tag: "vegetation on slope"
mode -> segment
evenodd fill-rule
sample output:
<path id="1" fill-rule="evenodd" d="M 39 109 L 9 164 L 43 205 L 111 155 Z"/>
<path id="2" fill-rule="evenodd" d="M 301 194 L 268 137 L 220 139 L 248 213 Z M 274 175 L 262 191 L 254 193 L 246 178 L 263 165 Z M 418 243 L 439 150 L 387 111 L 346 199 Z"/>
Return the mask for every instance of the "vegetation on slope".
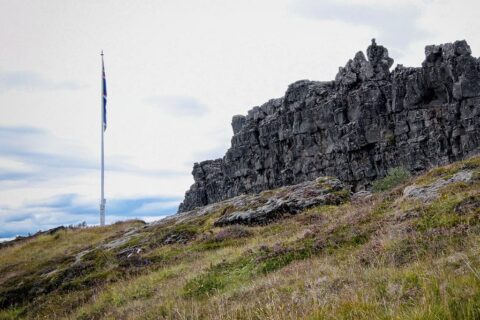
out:
<path id="1" fill-rule="evenodd" d="M 296 215 L 266 225 L 215 227 L 214 223 L 227 209 L 221 208 L 215 212 L 182 220 L 171 219 L 158 224 L 146 225 L 138 221 L 129 221 L 105 227 L 62 230 L 32 238 L 0 249 L 0 319 L 363 319 L 480 319 L 480 156 L 433 170 L 417 178 L 402 177 L 399 186 L 396 179 L 371 196 L 353 198 L 343 205 L 314 207 Z M 473 173 L 472 180 L 455 182 L 438 190 L 438 196 L 429 202 L 403 196 L 405 186 L 427 186 L 441 179 L 449 179 L 459 172 L 466 170 Z"/>

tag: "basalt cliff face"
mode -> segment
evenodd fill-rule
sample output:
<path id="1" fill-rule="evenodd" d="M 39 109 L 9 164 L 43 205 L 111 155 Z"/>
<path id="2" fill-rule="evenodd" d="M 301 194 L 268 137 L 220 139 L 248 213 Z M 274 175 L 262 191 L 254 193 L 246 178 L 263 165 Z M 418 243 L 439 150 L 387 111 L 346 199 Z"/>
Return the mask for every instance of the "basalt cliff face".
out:
<path id="1" fill-rule="evenodd" d="M 282 98 L 271 100 L 250 110 L 246 116 L 235 115 L 232 120 L 233 133 L 231 147 L 223 158 L 194 164 L 193 173 L 195 182 L 186 193 L 184 201 L 179 208 L 180 213 L 242 194 L 247 194 L 313 180 L 321 176 L 334 176 L 358 190 L 368 187 L 374 179 L 384 176 L 390 168 L 401 166 L 415 174 L 433 166 L 449 163 L 480 151 L 480 60 L 472 56 L 470 46 L 464 41 L 425 47 L 425 60 L 419 68 L 404 67 L 398 64 L 392 72 L 393 59 L 389 57 L 387 49 L 372 41 L 366 56 L 360 51 L 340 69 L 334 81 L 324 82 L 303 80 L 291 84 Z"/>

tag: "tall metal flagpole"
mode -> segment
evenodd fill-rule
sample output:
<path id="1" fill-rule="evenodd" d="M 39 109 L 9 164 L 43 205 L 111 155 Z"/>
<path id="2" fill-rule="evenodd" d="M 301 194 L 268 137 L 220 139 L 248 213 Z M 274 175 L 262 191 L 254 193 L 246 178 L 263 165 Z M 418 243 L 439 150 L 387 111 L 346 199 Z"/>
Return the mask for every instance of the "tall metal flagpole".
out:
<path id="1" fill-rule="evenodd" d="M 104 197 L 104 141 L 105 119 L 105 111 L 104 113 L 105 103 L 105 78 L 104 80 L 105 75 L 104 72 L 103 49 L 101 53 L 102 61 L 102 82 L 101 105 L 101 188 L 100 211 L 100 226 L 105 226 L 105 207 L 106 201 Z"/>

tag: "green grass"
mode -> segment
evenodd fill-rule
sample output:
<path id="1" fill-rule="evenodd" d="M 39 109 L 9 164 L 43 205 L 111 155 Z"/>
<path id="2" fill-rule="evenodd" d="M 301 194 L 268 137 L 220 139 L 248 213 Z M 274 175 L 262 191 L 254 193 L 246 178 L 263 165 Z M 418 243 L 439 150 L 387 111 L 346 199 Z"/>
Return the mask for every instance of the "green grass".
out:
<path id="1" fill-rule="evenodd" d="M 237 283 L 245 280 L 249 278 L 253 272 L 253 264 L 250 257 L 244 257 L 231 262 L 223 262 L 211 267 L 204 273 L 188 281 L 184 287 L 184 295 L 187 297 L 194 297 L 199 298 L 211 295 L 219 292 L 229 285 L 231 286 Z"/>
<path id="2" fill-rule="evenodd" d="M 0 319 L 369 319 L 480 319 L 480 156 L 432 170 L 414 179 L 394 172 L 378 183 L 380 192 L 367 199 L 345 203 L 311 208 L 302 213 L 264 225 L 217 227 L 213 224 L 225 210 L 234 210 L 227 206 L 207 215 L 190 218 L 179 223 L 168 221 L 158 225 L 145 227 L 139 220 L 104 227 L 64 230 L 52 235 L 43 235 L 0 249 Z M 427 203 L 402 198 L 402 187 L 410 183 L 421 185 L 432 183 L 437 179 L 447 179 L 460 170 L 473 170 L 475 178 L 470 182 L 452 184 L 439 191 L 439 198 Z M 134 235 L 115 246 L 106 246 L 123 238 L 133 227 L 136 231 Z M 339 197 L 349 197 L 348 192 L 336 192 Z M 276 191 L 262 193 L 265 200 Z"/>
<path id="3" fill-rule="evenodd" d="M 423 208 L 422 216 L 417 225 L 419 230 L 425 231 L 438 228 L 451 228 L 461 224 L 472 226 L 476 225 L 480 223 L 479 215 L 480 211 L 480 190 L 476 190 L 470 192 L 469 187 L 464 184 L 466 183 L 458 183 L 455 185 L 451 185 L 437 200 Z"/>

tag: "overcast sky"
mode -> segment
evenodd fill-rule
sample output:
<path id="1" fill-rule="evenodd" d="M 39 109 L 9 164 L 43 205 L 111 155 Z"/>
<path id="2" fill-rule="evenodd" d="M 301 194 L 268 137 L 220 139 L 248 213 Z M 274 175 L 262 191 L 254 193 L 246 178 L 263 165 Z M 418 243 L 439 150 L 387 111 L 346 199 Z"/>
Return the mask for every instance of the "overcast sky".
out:
<path id="1" fill-rule="evenodd" d="M 190 173 L 194 162 L 223 156 L 230 143 L 232 132 L 230 126 L 231 117 L 284 94 L 288 84 L 300 79 L 333 80 L 338 69 L 360 50 L 365 51 L 372 37 L 387 47 L 396 63 L 418 67 L 423 60 L 424 46 L 466 39 L 477 57 L 480 51 L 479 1 L 455 0 L 394 1 L 376 0 L 355 1 L 325 0 L 171 0 L 150 1 L 90 0 L 0 0 L 0 239 L 65 224 L 98 223 L 100 136 L 101 69 L 100 51 L 104 49 L 108 92 L 108 126 L 105 136 L 107 223 L 130 218 L 139 218 L 151 221 L 173 213 L 193 180 Z"/>

